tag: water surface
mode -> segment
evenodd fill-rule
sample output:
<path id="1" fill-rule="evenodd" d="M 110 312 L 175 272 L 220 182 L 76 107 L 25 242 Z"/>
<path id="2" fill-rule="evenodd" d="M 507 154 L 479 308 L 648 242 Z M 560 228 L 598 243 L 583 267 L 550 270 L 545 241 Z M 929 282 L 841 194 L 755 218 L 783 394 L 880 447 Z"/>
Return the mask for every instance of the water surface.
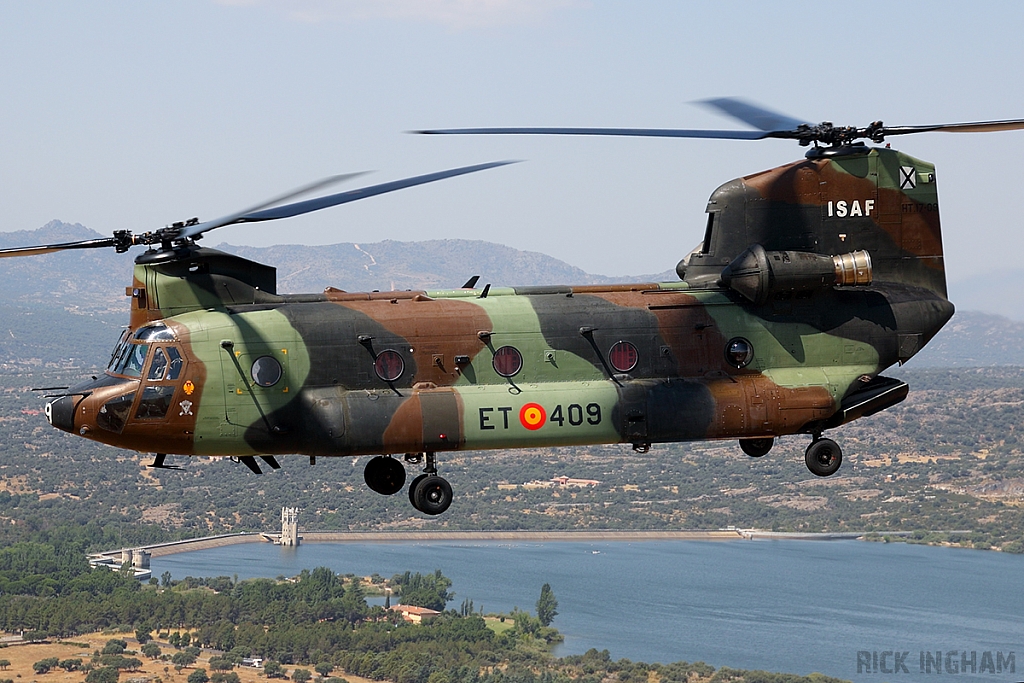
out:
<path id="1" fill-rule="evenodd" d="M 542 584 L 550 583 L 560 604 L 554 625 L 566 636 L 558 654 L 582 653 L 590 648 L 608 649 L 613 657 L 651 662 L 704 661 L 712 665 L 806 674 L 815 671 L 856 681 L 909 680 L 1024 681 L 1024 557 L 986 551 L 850 541 L 745 541 L 713 542 L 660 540 L 635 542 L 462 542 L 305 544 L 293 549 L 264 544 L 244 544 L 153 558 L 153 576 L 170 571 L 173 577 L 235 575 L 240 578 L 288 576 L 322 565 L 341 573 L 393 575 L 408 570 L 426 573 L 439 569 L 453 581 L 455 608 L 467 597 L 488 612 L 509 611 L 516 606 L 533 612 Z M 985 651 L 1020 657 L 1019 671 L 985 674 L 920 673 L 920 651 L 945 652 L 976 651 L 979 666 Z M 908 672 L 891 675 L 857 671 L 858 652 L 906 651 Z"/>

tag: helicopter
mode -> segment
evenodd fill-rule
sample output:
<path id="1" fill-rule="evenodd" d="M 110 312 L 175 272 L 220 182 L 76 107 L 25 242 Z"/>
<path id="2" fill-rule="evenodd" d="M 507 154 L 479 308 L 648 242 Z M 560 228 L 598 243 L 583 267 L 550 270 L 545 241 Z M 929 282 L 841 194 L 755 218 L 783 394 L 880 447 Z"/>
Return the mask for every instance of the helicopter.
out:
<path id="1" fill-rule="evenodd" d="M 37 255 L 69 249 L 148 246 L 135 260 L 129 325 L 115 346 L 103 375 L 50 395 L 44 415 L 55 428 L 113 446 L 156 454 L 150 466 L 168 469 L 167 455 L 229 456 L 259 475 L 258 459 L 277 470 L 277 455 L 371 456 L 364 468 L 364 482 L 379 495 L 394 495 L 406 487 L 406 463 L 423 467 L 407 488 L 412 507 L 428 516 L 444 513 L 454 500 L 452 486 L 438 472 L 438 454 L 452 451 L 626 443 L 640 453 L 657 443 L 735 439 L 748 457 L 764 457 L 782 435 L 809 435 L 804 464 L 814 476 L 830 477 L 842 466 L 842 448 L 824 432 L 891 407 L 907 398 L 909 385 L 880 373 L 918 353 L 955 313 L 947 295 L 934 165 L 880 144 L 889 136 L 926 132 L 981 132 L 1023 129 L 1024 120 L 890 127 L 878 121 L 862 128 L 812 124 L 730 97 L 706 102 L 756 130 L 557 128 L 487 128 L 414 131 L 427 134 L 558 134 L 733 139 L 791 139 L 809 148 L 804 159 L 724 183 L 710 196 L 702 241 L 678 263 L 676 282 L 575 286 L 479 287 L 476 275 L 458 289 L 352 293 L 329 287 L 317 294 L 277 294 L 275 268 L 197 244 L 204 233 L 224 225 L 280 219 L 415 185 L 511 163 L 492 162 L 284 205 L 284 201 L 346 178 L 337 176 L 211 222 L 194 219 L 142 234 L 118 231 L 111 238 L 2 250 L 0 257 Z"/>

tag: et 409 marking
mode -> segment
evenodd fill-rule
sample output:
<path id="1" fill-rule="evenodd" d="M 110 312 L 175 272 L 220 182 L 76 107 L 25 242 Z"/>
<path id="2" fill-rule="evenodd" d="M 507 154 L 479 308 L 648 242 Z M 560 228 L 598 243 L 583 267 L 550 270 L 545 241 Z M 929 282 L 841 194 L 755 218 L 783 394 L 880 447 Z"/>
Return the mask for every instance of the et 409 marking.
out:
<path id="1" fill-rule="evenodd" d="M 550 413 L 538 403 L 527 403 L 518 410 L 519 423 L 528 430 L 534 431 L 549 423 L 562 427 L 577 427 L 585 424 L 596 426 L 602 422 L 602 410 L 600 404 L 594 402 L 584 405 L 580 404 L 556 405 Z M 510 415 L 514 410 L 513 406 L 479 407 L 479 428 L 483 430 L 510 429 Z"/>

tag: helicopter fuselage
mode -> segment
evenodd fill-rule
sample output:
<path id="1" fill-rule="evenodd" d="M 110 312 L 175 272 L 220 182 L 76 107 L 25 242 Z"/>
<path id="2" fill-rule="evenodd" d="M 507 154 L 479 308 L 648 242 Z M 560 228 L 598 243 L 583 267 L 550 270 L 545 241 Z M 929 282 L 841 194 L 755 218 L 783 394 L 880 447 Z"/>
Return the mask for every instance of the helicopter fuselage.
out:
<path id="1" fill-rule="evenodd" d="M 813 150 L 808 159 L 726 183 L 711 195 L 704 242 L 677 266 L 680 282 L 597 286 L 559 286 L 353 293 L 330 288 L 319 294 L 277 295 L 274 268 L 191 243 L 147 252 L 136 259 L 131 324 L 115 349 L 104 377 L 73 388 L 47 406 L 48 419 L 59 428 L 114 446 L 158 453 L 157 467 L 166 454 L 235 456 L 256 472 L 255 455 L 276 466 L 275 454 L 333 456 L 405 454 L 413 462 L 426 458 L 428 467 L 409 489 L 415 508 L 433 515 L 444 511 L 452 499 L 450 485 L 436 474 L 435 455 L 444 451 L 623 443 L 642 451 L 654 443 L 736 438 L 749 456 L 767 453 L 776 437 L 803 432 L 813 437 L 805 457 L 810 471 L 824 477 L 837 471 L 843 457 L 836 442 L 821 438 L 824 431 L 891 406 L 907 397 L 908 385 L 879 373 L 914 356 L 954 314 L 946 295 L 934 166 L 895 151 L 854 146 L 830 151 Z M 395 493 L 405 481 L 404 468 L 394 459 L 378 456 L 367 465 L 366 481 L 378 493 Z"/>
<path id="2" fill-rule="evenodd" d="M 54 425 L 118 447 L 194 455 L 302 454 L 328 456 L 610 443 L 648 444 L 703 439 L 771 437 L 811 430 L 835 414 L 845 398 L 900 359 L 901 334 L 948 317 L 952 307 L 935 296 L 932 321 L 922 320 L 922 305 L 903 288 L 828 289 L 756 307 L 730 291 L 690 291 L 685 283 L 568 287 L 474 290 L 356 294 L 333 292 L 270 304 L 235 305 L 221 311 L 195 311 L 141 326 L 121 341 L 104 378 L 50 409 Z"/>

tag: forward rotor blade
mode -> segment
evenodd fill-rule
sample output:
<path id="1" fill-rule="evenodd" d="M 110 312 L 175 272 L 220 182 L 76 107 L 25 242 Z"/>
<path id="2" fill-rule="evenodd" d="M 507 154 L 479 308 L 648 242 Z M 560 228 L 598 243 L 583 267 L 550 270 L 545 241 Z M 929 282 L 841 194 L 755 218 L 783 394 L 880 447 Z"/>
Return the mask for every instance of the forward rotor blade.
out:
<path id="1" fill-rule="evenodd" d="M 57 252 L 66 250 L 96 248 L 115 246 L 117 241 L 113 238 L 98 239 L 29 247 L 12 248 L 0 250 L 0 258 L 23 256 L 31 256 Z"/>
<path id="2" fill-rule="evenodd" d="M 728 97 L 726 98 L 716 98 L 700 101 L 701 104 L 720 111 L 762 131 L 786 131 L 793 130 L 802 125 L 810 125 L 809 122 L 799 120 L 780 113 L 769 110 L 741 99 Z"/>
<path id="3" fill-rule="evenodd" d="M 924 132 L 994 132 L 1024 129 L 1024 119 L 946 124 L 939 124 L 927 126 L 906 126 L 884 127 L 884 135 L 897 135 Z"/>
<path id="4" fill-rule="evenodd" d="M 588 128 L 533 127 L 515 127 L 509 128 L 434 129 L 409 131 L 416 134 L 438 135 L 480 134 L 487 135 L 567 135 L 600 136 L 659 137 L 757 140 L 772 136 L 771 132 L 748 131 L 711 130 L 665 129 Z"/>
<path id="5" fill-rule="evenodd" d="M 358 172 L 331 176 L 311 183 L 259 204 L 217 219 L 186 227 L 181 232 L 181 237 L 194 237 L 212 229 L 239 222 L 240 218 L 246 215 L 330 185 L 354 178 L 365 174 L 367 172 Z"/>
<path id="6" fill-rule="evenodd" d="M 518 162 L 514 161 L 497 161 L 452 169 L 385 183 L 327 196 L 246 214 L 235 219 L 232 223 L 248 223 L 287 218 L 362 199 L 410 187 Z"/>

